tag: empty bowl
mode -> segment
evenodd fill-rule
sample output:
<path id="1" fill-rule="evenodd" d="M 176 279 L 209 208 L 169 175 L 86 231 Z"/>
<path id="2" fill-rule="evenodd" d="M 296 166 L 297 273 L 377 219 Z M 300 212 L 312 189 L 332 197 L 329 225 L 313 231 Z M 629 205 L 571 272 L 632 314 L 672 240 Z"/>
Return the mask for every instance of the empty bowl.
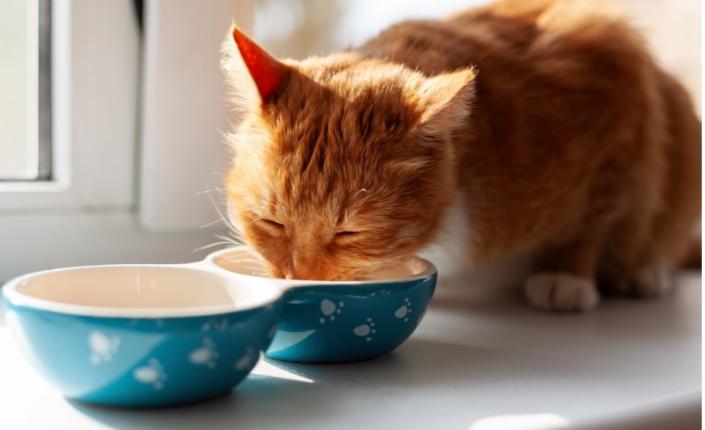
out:
<path id="1" fill-rule="evenodd" d="M 266 278 L 259 258 L 245 247 L 227 249 L 210 255 L 205 261 L 231 273 L 239 279 L 260 282 L 267 279 L 274 285 L 285 291 L 281 301 L 278 327 L 272 343 L 266 353 L 268 357 L 280 360 L 307 363 L 335 363 L 359 361 L 374 358 L 390 352 L 403 343 L 413 332 L 421 320 L 432 297 L 436 285 L 437 273 L 433 264 L 421 258 L 410 257 L 374 276 L 374 281 L 322 281 L 288 280 Z"/>
<path id="2" fill-rule="evenodd" d="M 93 403 L 137 407 L 163 406 L 197 401 L 227 393 L 251 371 L 262 352 L 267 348 L 274 333 L 277 301 L 282 291 L 266 283 L 247 281 L 221 273 L 210 272 L 186 265 L 122 265 L 85 267 L 53 270 L 22 276 L 5 284 L 3 291 L 7 322 L 31 363 L 67 397 Z"/>

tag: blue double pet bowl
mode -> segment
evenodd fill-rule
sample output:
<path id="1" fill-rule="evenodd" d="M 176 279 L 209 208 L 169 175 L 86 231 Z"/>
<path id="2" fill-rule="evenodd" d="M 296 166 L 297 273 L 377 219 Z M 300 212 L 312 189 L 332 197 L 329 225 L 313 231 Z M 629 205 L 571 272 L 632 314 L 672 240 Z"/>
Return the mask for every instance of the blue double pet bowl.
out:
<path id="1" fill-rule="evenodd" d="M 370 359 L 390 352 L 406 340 L 418 325 L 434 292 L 437 274 L 432 263 L 417 257 L 410 257 L 373 281 L 307 281 L 272 279 L 264 276 L 260 260 L 246 248 L 239 247 L 216 252 L 200 262 L 181 265 L 109 265 L 57 269 L 25 275 L 8 282 L 2 289 L 7 322 L 30 362 L 67 397 L 93 403 L 132 407 L 150 407 L 189 403 L 228 393 L 254 368 L 262 352 L 272 359 L 308 363 L 340 363 Z"/>

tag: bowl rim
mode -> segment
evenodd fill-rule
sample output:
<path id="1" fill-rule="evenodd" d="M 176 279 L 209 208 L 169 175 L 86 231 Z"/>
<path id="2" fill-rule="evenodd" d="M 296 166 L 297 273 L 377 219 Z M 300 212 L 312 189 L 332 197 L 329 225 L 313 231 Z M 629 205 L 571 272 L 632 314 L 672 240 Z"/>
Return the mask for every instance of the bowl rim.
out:
<path id="1" fill-rule="evenodd" d="M 284 291 L 268 282 L 258 282 L 257 288 L 269 288 L 268 293 L 265 298 L 246 305 L 228 304 L 193 307 L 152 308 L 96 306 L 66 303 L 34 297 L 19 291 L 18 287 L 24 282 L 33 278 L 49 274 L 94 269 L 123 268 L 156 268 L 174 270 L 192 270 L 219 276 L 224 276 L 219 271 L 207 270 L 193 263 L 184 264 L 115 264 L 75 266 L 44 270 L 21 275 L 6 282 L 1 289 L 3 298 L 13 306 L 53 312 L 61 314 L 101 318 L 152 319 L 168 319 L 198 317 L 205 317 L 246 311 L 272 305 L 282 297 Z"/>
<path id="2" fill-rule="evenodd" d="M 216 259 L 234 251 L 244 250 L 256 257 L 261 258 L 256 251 L 244 245 L 239 245 L 215 251 L 206 256 L 202 261 L 195 263 L 210 266 L 220 272 L 228 273 L 234 276 L 240 277 L 251 280 L 266 281 L 285 289 L 287 288 L 325 286 L 332 288 L 339 286 L 348 286 L 371 287 L 378 286 L 381 284 L 398 284 L 411 282 L 425 279 L 432 276 L 437 275 L 437 267 L 430 261 L 417 255 L 412 255 L 408 257 L 418 261 L 425 265 L 425 269 L 416 274 L 395 278 L 390 278 L 363 280 L 337 281 L 270 278 L 231 271 L 219 265 L 215 261 Z"/>
<path id="3" fill-rule="evenodd" d="M 210 253 L 204 259 L 195 262 L 179 264 L 113 264 L 73 266 L 45 270 L 28 273 L 9 280 L 0 288 L 3 298 L 13 306 L 47 311 L 62 314 L 102 318 L 157 319 L 203 317 L 232 313 L 270 306 L 281 299 L 285 292 L 291 289 L 310 287 L 321 287 L 334 288 L 341 286 L 367 288 L 400 284 L 423 280 L 437 275 L 437 267 L 430 261 L 416 255 L 409 256 L 425 265 L 424 270 L 412 275 L 396 278 L 342 281 L 310 280 L 293 280 L 264 277 L 231 271 L 215 263 L 215 259 L 234 251 L 246 251 L 257 257 L 257 253 L 245 245 L 226 248 Z M 95 306 L 66 303 L 33 297 L 18 290 L 19 286 L 29 279 L 47 274 L 91 269 L 124 268 L 154 268 L 178 270 L 192 270 L 233 279 L 242 279 L 257 285 L 257 288 L 269 288 L 266 298 L 247 305 L 228 304 L 196 307 L 150 308 Z"/>

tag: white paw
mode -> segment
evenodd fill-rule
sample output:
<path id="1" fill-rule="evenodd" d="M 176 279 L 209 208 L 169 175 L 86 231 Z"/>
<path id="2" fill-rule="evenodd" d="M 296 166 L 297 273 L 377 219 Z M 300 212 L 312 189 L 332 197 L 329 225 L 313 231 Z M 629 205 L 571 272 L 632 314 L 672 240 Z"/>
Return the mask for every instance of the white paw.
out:
<path id="1" fill-rule="evenodd" d="M 590 279 L 580 277 L 565 273 L 542 273 L 529 276 L 525 286 L 525 297 L 530 304 L 538 308 L 555 311 L 586 311 L 595 307 L 599 302 L 599 294 L 594 281 Z"/>
<path id="2" fill-rule="evenodd" d="M 674 281 L 671 271 L 666 268 L 661 266 L 643 269 L 637 276 L 636 283 L 636 292 L 639 296 L 646 297 L 657 297 L 665 294 L 672 289 Z"/>
<path id="3" fill-rule="evenodd" d="M 625 279 L 615 284 L 615 289 L 617 293 L 629 296 L 638 297 L 658 297 L 663 295 L 672 289 L 674 281 L 671 271 L 665 267 L 661 266 L 655 266 L 642 269 L 631 279 Z"/>

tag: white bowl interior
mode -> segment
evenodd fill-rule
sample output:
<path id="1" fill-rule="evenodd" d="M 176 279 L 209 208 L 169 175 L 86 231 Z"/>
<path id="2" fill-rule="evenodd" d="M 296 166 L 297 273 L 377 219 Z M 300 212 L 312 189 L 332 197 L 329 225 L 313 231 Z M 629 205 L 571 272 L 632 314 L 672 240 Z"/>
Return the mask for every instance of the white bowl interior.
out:
<path id="1" fill-rule="evenodd" d="M 163 314 L 186 315 L 238 310 L 252 307 L 271 301 L 279 294 L 277 289 L 262 283 L 257 283 L 185 266 L 124 265 L 120 266 L 101 266 L 54 270 L 26 277 L 18 281 L 10 295 L 26 301 L 34 301 L 34 305 L 41 304 L 45 306 L 63 305 L 83 308 L 81 313 L 98 314 L 104 313 L 113 314 L 138 313 L 142 315 Z"/>
<path id="2" fill-rule="evenodd" d="M 329 284 L 334 283 L 338 284 L 353 283 L 357 284 L 372 283 L 380 281 L 401 281 L 411 278 L 421 277 L 435 270 L 431 264 L 425 260 L 417 257 L 411 256 L 379 270 L 371 275 L 369 280 L 363 281 L 321 281 L 299 280 L 307 283 L 324 283 Z M 216 265 L 228 271 L 249 276 L 262 277 L 268 277 L 260 256 L 246 248 L 242 247 L 223 251 L 213 254 L 211 261 Z"/>

